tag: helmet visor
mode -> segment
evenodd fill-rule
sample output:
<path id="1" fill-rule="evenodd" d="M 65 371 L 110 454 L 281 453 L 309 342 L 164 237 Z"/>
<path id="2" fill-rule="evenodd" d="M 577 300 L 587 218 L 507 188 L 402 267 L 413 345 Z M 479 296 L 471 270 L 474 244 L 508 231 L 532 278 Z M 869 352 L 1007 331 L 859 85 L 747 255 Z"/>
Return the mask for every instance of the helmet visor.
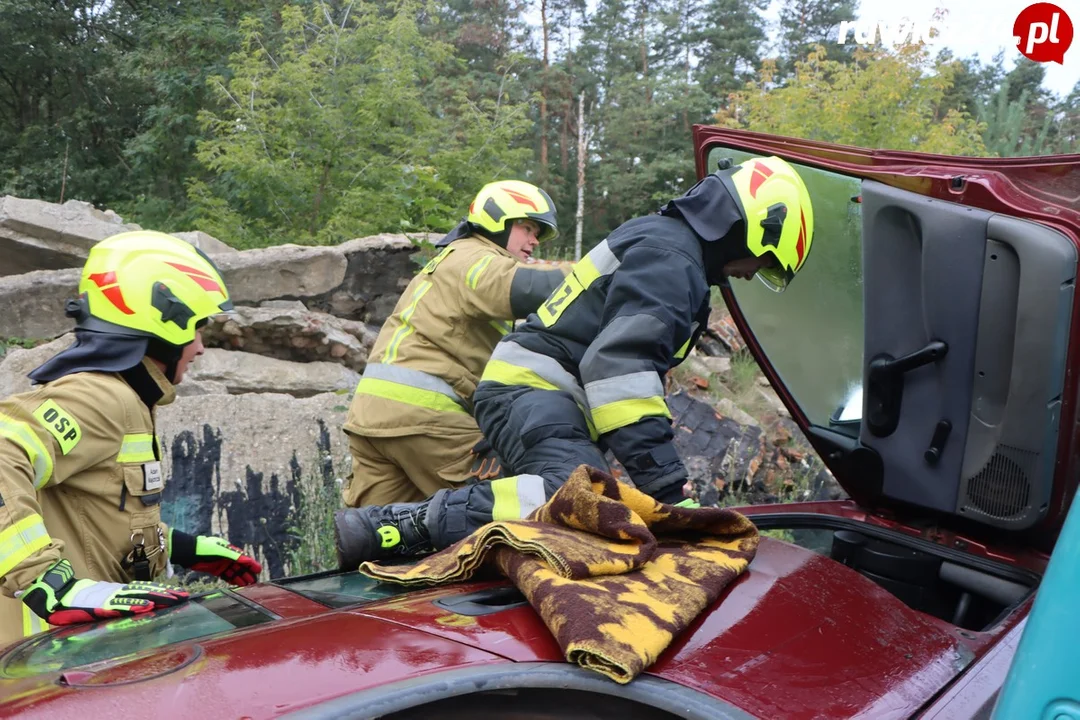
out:
<path id="1" fill-rule="evenodd" d="M 774 292 L 781 293 L 787 288 L 793 276 L 791 272 L 781 267 L 774 267 L 763 268 L 758 270 L 757 275 L 758 279 L 768 288 Z"/>

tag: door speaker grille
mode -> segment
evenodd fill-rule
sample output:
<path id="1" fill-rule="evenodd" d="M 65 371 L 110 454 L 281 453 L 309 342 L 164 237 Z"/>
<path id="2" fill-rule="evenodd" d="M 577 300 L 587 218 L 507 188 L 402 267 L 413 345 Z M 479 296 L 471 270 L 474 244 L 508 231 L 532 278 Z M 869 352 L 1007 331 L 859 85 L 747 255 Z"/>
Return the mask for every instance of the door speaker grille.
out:
<path id="1" fill-rule="evenodd" d="M 1003 521 L 1014 521 L 1023 519 L 1031 509 L 1032 483 L 1040 453 L 999 444 L 988 463 L 974 476 L 964 481 L 964 488 L 962 494 L 961 511 Z"/>

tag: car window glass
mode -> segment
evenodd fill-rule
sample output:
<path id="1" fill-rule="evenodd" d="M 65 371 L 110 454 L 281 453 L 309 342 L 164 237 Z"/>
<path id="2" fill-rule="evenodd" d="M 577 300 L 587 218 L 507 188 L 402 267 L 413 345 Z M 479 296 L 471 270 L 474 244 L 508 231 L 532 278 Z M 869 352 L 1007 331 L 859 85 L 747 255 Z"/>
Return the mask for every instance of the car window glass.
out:
<path id="1" fill-rule="evenodd" d="M 29 643 L 20 647 L 3 659 L 2 675 L 11 678 L 65 670 L 197 638 L 201 638 L 227 631 L 270 621 L 274 617 L 224 591 L 194 597 L 188 603 L 134 617 L 56 629 L 41 635 Z"/>
<path id="2" fill-rule="evenodd" d="M 841 408 L 846 422 L 837 428 L 857 435 L 862 408 L 861 393 L 863 343 L 863 302 L 861 229 L 860 180 L 793 163 L 805 182 L 813 203 L 815 229 L 811 250 L 802 269 L 783 293 L 776 293 L 757 280 L 730 280 L 737 303 L 757 340 L 783 382 L 813 424 L 829 427 L 829 419 Z M 720 158 L 731 158 L 736 164 L 761 156 L 726 148 L 714 148 L 709 155 L 709 170 L 715 169 Z"/>

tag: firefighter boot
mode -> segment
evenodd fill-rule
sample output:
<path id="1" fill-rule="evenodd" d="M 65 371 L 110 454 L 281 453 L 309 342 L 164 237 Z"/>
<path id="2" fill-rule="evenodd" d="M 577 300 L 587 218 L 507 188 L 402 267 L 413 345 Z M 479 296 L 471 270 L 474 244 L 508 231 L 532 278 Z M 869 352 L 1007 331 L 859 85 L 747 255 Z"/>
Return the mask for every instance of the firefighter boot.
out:
<path id="1" fill-rule="evenodd" d="M 335 513 L 335 540 L 339 569 L 346 570 L 355 570 L 361 562 L 423 556 L 434 551 L 425 521 L 430 499 L 415 503 L 398 503 L 382 506 L 368 506 L 340 510 Z"/>

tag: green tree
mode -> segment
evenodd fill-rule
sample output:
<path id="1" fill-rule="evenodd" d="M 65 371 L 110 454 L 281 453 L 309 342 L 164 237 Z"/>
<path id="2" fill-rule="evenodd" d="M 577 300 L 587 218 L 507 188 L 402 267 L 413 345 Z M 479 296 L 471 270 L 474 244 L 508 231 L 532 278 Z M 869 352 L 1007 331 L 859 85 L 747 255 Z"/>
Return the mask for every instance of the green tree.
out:
<path id="1" fill-rule="evenodd" d="M 804 57 L 818 46 L 824 47 L 828 58 L 834 60 L 848 60 L 851 56 L 851 46 L 836 44 L 840 22 L 855 20 L 857 0 L 784 0 L 780 10 L 780 78 L 794 71 L 795 62 Z"/>
<path id="2" fill-rule="evenodd" d="M 469 200 L 481 184 L 522 165 L 529 151 L 513 149 L 528 124 L 520 104 L 506 101 L 506 92 L 474 101 L 462 91 L 451 98 L 457 112 L 451 115 L 431 103 L 425 91 L 453 57 L 450 45 L 422 36 L 418 26 L 419 4 L 407 0 L 387 6 L 353 5 L 335 15 L 329 6 L 317 2 L 308 10 L 289 5 L 281 9 L 280 48 L 271 54 L 262 40 L 268 29 L 257 17 L 241 22 L 242 49 L 230 59 L 231 79 L 212 77 L 209 83 L 225 109 L 200 113 L 208 139 L 198 142 L 197 157 L 212 174 L 211 180 L 191 182 L 188 191 L 202 228 L 237 247 L 248 247 L 281 243 L 335 243 L 358 235 L 399 230 L 446 230 L 463 214 Z"/>
<path id="3" fill-rule="evenodd" d="M 937 112 L 952 81 L 952 64 L 932 65 L 924 48 L 909 45 L 893 53 L 878 49 L 856 49 L 852 64 L 827 59 L 821 46 L 795 65 L 795 73 L 784 87 L 770 89 L 775 81 L 775 67 L 771 60 L 765 63 L 758 79 L 738 95 L 735 111 L 720 115 L 720 123 L 781 135 L 881 149 L 915 150 L 954 155 L 980 155 L 985 152 L 979 124 L 963 112 L 950 108 L 939 121 Z"/>
<path id="4" fill-rule="evenodd" d="M 137 42 L 132 30 L 136 17 L 133 10 L 125 3 L 103 3 L 92 0 L 48 3 L 0 0 L 0 123 L 0 191 L 7 193 L 53 201 L 76 198 L 102 204 L 124 195 L 126 170 L 123 149 L 137 122 L 138 93 L 117 70 L 121 58 Z"/>

